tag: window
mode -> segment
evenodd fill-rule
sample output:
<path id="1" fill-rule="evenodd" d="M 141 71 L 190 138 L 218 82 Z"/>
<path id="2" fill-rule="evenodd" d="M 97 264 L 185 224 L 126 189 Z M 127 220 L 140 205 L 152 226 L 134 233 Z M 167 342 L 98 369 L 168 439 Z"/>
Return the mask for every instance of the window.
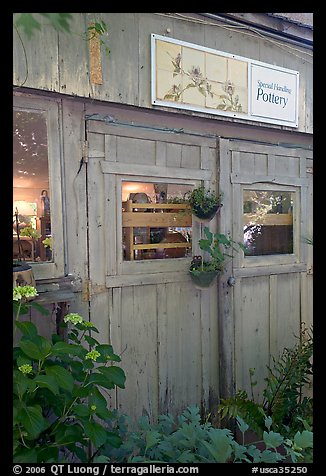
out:
<path id="1" fill-rule="evenodd" d="M 56 277 L 64 274 L 62 217 L 61 180 L 60 147 L 58 121 L 58 103 L 50 101 L 21 97 L 14 97 L 13 124 L 13 259 L 26 261 L 32 264 L 36 279 Z"/>
<path id="2" fill-rule="evenodd" d="M 170 183 L 161 183 L 122 181 L 122 225 L 123 259 L 125 261 L 175 258 L 182 258 L 191 256 L 192 225 L 192 217 L 190 209 L 185 200 L 185 195 L 192 187 L 184 184 Z"/>
<path id="3" fill-rule="evenodd" d="M 275 255 L 278 254 L 291 254 L 294 252 L 293 243 L 293 235 L 294 223 L 293 219 L 294 193 L 290 191 L 274 190 L 243 190 L 243 236 L 244 244 L 247 249 L 245 256 Z"/>
<path id="4" fill-rule="evenodd" d="M 13 228 L 13 258 L 33 262 L 52 261 L 52 246 L 49 175 L 46 114 L 39 112 L 35 112 L 16 110 L 13 115 L 13 212 L 14 219 Z"/>

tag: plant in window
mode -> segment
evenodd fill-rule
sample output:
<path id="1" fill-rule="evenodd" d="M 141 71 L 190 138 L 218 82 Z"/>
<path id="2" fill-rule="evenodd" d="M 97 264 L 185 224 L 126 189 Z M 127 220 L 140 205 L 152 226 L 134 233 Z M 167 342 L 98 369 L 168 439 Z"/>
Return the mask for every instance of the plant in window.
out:
<path id="1" fill-rule="evenodd" d="M 29 225 L 25 227 L 20 231 L 20 236 L 24 236 L 29 237 L 33 240 L 37 241 L 41 236 L 41 235 L 37 230 L 32 227 L 32 225 Z"/>
<path id="2" fill-rule="evenodd" d="M 206 226 L 204 229 L 205 239 L 200 239 L 199 242 L 200 249 L 207 253 L 209 255 L 209 259 L 205 261 L 204 256 L 194 256 L 191 262 L 189 271 L 192 279 L 199 287 L 209 287 L 216 276 L 222 272 L 228 260 L 233 258 L 233 251 L 238 252 L 245 249 L 244 245 L 240 242 L 237 242 L 223 234 L 213 233 Z"/>
<path id="3" fill-rule="evenodd" d="M 24 255 L 24 251 L 20 239 L 19 222 L 18 217 L 18 211 L 16 207 L 15 217 L 16 231 L 17 235 L 18 255 L 18 259 L 13 260 L 13 287 L 20 286 L 25 286 L 27 285 L 35 287 L 35 280 L 33 272 L 32 267 L 23 261 L 21 261 L 25 259 Z"/>
<path id="4" fill-rule="evenodd" d="M 187 198 L 188 202 L 191 206 L 192 212 L 196 217 L 202 220 L 211 220 L 215 215 L 222 205 L 223 194 L 217 195 L 213 190 L 207 189 L 203 186 L 201 186 L 192 190 L 192 191 Z"/>

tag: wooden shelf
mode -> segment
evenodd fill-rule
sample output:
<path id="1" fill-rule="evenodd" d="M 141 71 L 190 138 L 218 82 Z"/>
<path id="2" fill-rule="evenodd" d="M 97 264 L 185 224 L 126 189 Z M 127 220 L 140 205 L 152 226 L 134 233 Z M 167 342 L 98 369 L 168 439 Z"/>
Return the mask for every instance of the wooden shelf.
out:
<path id="1" fill-rule="evenodd" d="M 243 216 L 243 221 L 244 225 L 248 225 L 250 222 L 254 223 L 258 225 L 268 226 L 293 225 L 293 214 L 266 214 L 260 217 L 259 218 L 256 214 L 246 213 Z"/>
<path id="2" fill-rule="evenodd" d="M 150 243 L 150 232 L 151 228 L 186 227 L 192 227 L 192 217 L 190 205 L 182 204 L 134 203 L 130 200 L 123 202 L 122 222 L 122 226 L 127 229 L 126 238 L 126 260 L 134 260 L 134 250 L 156 250 L 179 248 L 191 248 L 192 244 L 186 241 L 182 242 L 170 242 L 167 237 L 166 242 Z M 144 234 L 146 243 L 134 243 L 135 239 L 134 228 L 147 228 Z M 169 238 L 172 240 L 172 233 Z"/>

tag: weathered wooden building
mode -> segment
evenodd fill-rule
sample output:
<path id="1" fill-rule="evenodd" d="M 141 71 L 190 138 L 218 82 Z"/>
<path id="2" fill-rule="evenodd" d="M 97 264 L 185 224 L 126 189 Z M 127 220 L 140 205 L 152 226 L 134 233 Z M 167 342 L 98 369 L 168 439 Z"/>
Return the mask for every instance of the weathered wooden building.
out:
<path id="1" fill-rule="evenodd" d="M 312 14 L 236 13 L 225 14 L 171 13 L 74 13 L 70 35 L 45 26 L 30 39 L 14 29 L 14 205 L 19 211 L 21 221 L 30 223 L 41 237 L 24 237 L 25 251 L 36 275 L 39 301 L 55 307 L 50 318 L 33 316 L 47 333 L 54 329 L 62 311 L 79 312 L 97 325 L 102 342 L 111 342 L 127 374 L 126 389 L 112 394 L 112 404 L 135 417 L 146 412 L 153 419 L 161 412 L 178 412 L 191 403 L 213 411 L 218 399 L 242 388 L 249 390 L 249 368 L 255 368 L 258 382 L 262 385 L 270 358 L 293 343 L 302 323 L 312 324 L 312 248 L 304 239 L 312 237 Z M 192 254 L 198 253 L 198 241 L 205 225 L 197 221 L 175 223 L 158 216 L 160 197 L 180 198 L 186 191 L 201 184 L 223 193 L 223 206 L 218 216 L 209 223 L 209 229 L 227 234 L 248 245 L 249 253 L 237 253 L 213 286 L 203 291 L 193 286 L 188 270 Z M 94 21 L 105 21 L 109 34 L 85 40 L 85 32 Z M 147 210 L 148 223 L 141 212 L 137 220 L 130 204 L 142 202 L 137 210 Z M 47 238 L 52 240 L 53 250 L 41 243 Z M 164 233 L 165 241 L 157 238 L 158 231 Z M 101 40 L 110 48 L 107 55 Z"/>

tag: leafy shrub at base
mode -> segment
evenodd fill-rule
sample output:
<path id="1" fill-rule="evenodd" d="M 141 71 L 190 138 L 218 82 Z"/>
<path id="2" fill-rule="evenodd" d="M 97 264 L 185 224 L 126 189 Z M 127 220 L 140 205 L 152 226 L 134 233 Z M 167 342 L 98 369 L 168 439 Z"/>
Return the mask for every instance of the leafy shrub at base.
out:
<path id="1" fill-rule="evenodd" d="M 26 313 L 33 304 L 27 302 L 23 292 L 19 292 L 19 298 L 14 301 L 14 309 L 16 313 L 15 327 L 23 333 L 18 344 L 13 350 L 13 409 L 14 463 L 75 462 L 89 463 L 104 445 L 118 447 L 121 443 L 121 439 L 117 431 L 109 431 L 108 424 L 114 415 L 109 409 L 104 393 L 117 387 L 124 388 L 125 382 L 125 372 L 116 363 L 122 359 L 115 354 L 111 345 L 99 343 L 91 334 L 99 332 L 92 323 L 84 320 L 78 313 L 71 313 L 65 316 L 63 325 L 68 331 L 68 342 L 63 341 L 58 335 L 54 334 L 51 341 L 38 334 L 36 326 L 31 322 L 19 320 L 20 314 Z"/>

